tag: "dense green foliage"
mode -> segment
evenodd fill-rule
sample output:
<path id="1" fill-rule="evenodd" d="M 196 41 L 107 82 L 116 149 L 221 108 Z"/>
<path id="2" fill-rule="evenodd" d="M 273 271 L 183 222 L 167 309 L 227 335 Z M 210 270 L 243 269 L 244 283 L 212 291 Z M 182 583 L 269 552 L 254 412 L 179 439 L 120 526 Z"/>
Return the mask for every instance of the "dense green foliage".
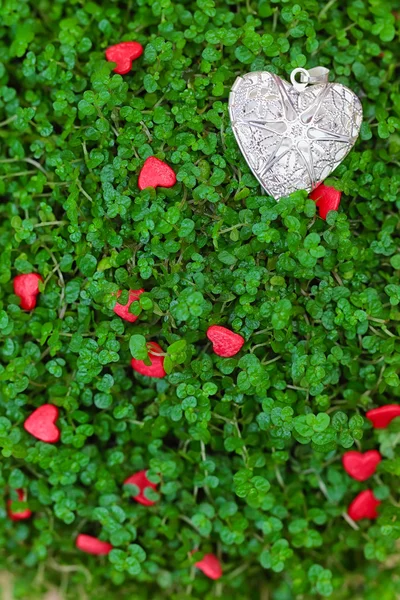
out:
<path id="1" fill-rule="evenodd" d="M 374 432 L 364 416 L 367 409 L 400 399 L 400 252 L 399 187 L 400 121 L 398 0 L 351 0 L 343 2 L 308 0 L 103 0 L 4 0 L 0 14 L 0 335 L 0 420 L 1 566 L 16 576 L 16 598 L 35 598 L 52 581 L 66 598 L 158 600 L 164 599 L 303 600 L 330 596 L 335 599 L 394 600 L 400 593 L 400 568 L 396 541 L 400 534 L 399 478 L 400 474 L 400 425 L 393 422 L 388 430 Z M 229 125 L 226 99 L 237 74 L 265 68 L 286 78 L 294 67 L 329 66 L 332 78 L 356 91 L 363 103 L 364 121 L 357 146 L 327 182 L 344 192 L 340 210 L 322 221 L 303 191 L 277 203 L 263 194 L 240 153 Z M 37 406 L 50 401 L 60 408 L 61 441 L 54 446 L 37 441 L 23 430 L 23 421 Z M 379 448 L 385 458 L 369 483 L 354 482 L 342 471 L 341 454 L 351 448 Z M 172 189 L 137 190 L 137 176 L 144 159 L 153 154 L 172 165 L 179 181 Z M 156 381 L 135 374 L 130 367 L 131 352 L 140 358 L 147 341 L 156 340 L 167 353 L 168 378 Z M 134 38 L 146 48 L 128 76 L 115 75 L 103 55 L 108 45 Z M 204 335 L 208 325 L 225 324 L 247 339 L 242 351 L 232 359 L 218 359 Z M 382 501 L 379 520 L 351 526 L 343 515 L 354 496 L 369 485 Z M 122 481 L 144 467 L 159 481 L 159 501 L 151 509 L 133 502 Z M 43 290 L 33 313 L 22 311 L 11 286 L 14 275 L 35 271 L 44 276 Z M 141 315 L 135 324 L 126 323 L 112 312 L 117 289 L 146 288 L 134 310 Z M 15 488 L 26 488 L 34 518 L 16 524 L 6 517 L 6 500 Z M 77 531 L 99 536 L 116 546 L 108 557 L 90 557 L 73 548 Z M 225 576 L 215 584 L 193 567 L 193 549 L 220 555 Z"/>

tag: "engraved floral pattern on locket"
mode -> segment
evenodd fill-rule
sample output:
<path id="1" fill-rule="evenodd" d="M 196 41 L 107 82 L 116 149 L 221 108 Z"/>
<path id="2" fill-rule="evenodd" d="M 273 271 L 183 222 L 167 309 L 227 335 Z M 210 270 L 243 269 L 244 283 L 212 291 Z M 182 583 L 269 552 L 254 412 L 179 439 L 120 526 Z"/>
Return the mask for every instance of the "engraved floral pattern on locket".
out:
<path id="1" fill-rule="evenodd" d="M 308 86 L 302 91 L 298 91 L 286 81 L 268 72 L 252 72 L 236 79 L 229 97 L 229 110 L 232 128 L 240 148 L 250 167 L 264 189 L 277 200 L 299 189 L 312 190 L 328 176 L 342 161 L 351 149 L 357 139 L 362 121 L 362 107 L 359 98 L 349 89 L 339 83 L 325 83 Z"/>

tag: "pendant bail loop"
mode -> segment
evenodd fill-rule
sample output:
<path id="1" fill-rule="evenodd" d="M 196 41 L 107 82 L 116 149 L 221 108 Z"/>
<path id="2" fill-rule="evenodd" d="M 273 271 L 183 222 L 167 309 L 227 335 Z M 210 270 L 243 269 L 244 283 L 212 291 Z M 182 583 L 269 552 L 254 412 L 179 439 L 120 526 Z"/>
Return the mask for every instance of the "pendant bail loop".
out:
<path id="1" fill-rule="evenodd" d="M 291 82 L 294 88 L 298 91 L 304 91 L 309 84 L 324 84 L 328 82 L 329 74 L 329 69 L 319 66 L 313 68 L 309 70 L 302 68 L 297 68 L 292 71 L 290 76 Z M 295 80 L 298 73 L 300 76 L 300 81 Z"/>

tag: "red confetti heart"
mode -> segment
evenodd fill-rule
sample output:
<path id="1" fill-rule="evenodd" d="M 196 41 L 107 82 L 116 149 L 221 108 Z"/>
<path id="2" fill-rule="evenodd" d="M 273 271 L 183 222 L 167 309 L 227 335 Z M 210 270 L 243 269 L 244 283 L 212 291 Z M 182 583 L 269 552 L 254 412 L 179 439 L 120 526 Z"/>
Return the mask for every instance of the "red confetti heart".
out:
<path id="1" fill-rule="evenodd" d="M 217 325 L 213 325 L 208 328 L 207 332 L 207 336 L 213 345 L 213 351 L 218 355 L 222 357 L 231 357 L 237 354 L 243 346 L 245 340 L 239 335 L 224 327 Z"/>
<path id="2" fill-rule="evenodd" d="M 108 48 L 105 53 L 108 61 L 116 63 L 117 66 L 114 68 L 114 72 L 123 75 L 129 72 L 132 67 L 132 62 L 141 56 L 143 52 L 143 48 L 141 44 L 137 42 L 132 41 L 128 42 L 122 42 Z"/>
<path id="3" fill-rule="evenodd" d="M 366 413 L 366 417 L 373 423 L 374 428 L 381 429 L 386 428 L 390 423 L 393 419 L 400 416 L 400 405 L 390 404 L 371 410 Z"/>
<path id="4" fill-rule="evenodd" d="M 36 409 L 25 421 L 24 426 L 25 430 L 33 436 L 44 442 L 51 443 L 56 443 L 60 437 L 60 431 L 55 424 L 58 418 L 59 414 L 58 408 L 51 404 L 45 404 Z"/>
<path id="5" fill-rule="evenodd" d="M 157 342 L 149 342 L 147 345 L 151 365 L 146 365 L 143 360 L 132 359 L 131 364 L 134 370 L 140 374 L 150 377 L 157 378 L 162 378 L 166 376 L 166 373 L 164 369 L 164 356 L 159 354 L 164 354 L 162 349 Z"/>
<path id="6" fill-rule="evenodd" d="M 145 289 L 141 289 L 137 290 L 129 290 L 129 294 L 128 303 L 125 305 L 120 304 L 117 302 L 114 307 L 114 313 L 121 317 L 123 319 L 129 322 L 133 323 L 137 320 L 138 316 L 136 316 L 130 313 L 129 310 L 130 305 L 135 301 L 137 301 L 142 293 L 144 293 Z M 117 291 L 117 297 L 121 296 L 121 291 Z"/>
<path id="7" fill-rule="evenodd" d="M 222 568 L 219 559 L 213 554 L 207 554 L 199 561 L 194 565 L 199 569 L 208 577 L 213 580 L 217 580 L 222 577 Z"/>
<path id="8" fill-rule="evenodd" d="M 341 196 L 341 192 L 335 189 L 334 187 L 326 186 L 324 184 L 320 184 L 317 188 L 312 191 L 309 195 L 310 198 L 315 201 L 317 206 L 319 210 L 319 214 L 322 219 L 326 219 L 328 212 L 332 210 L 338 210 L 340 204 Z"/>
<path id="9" fill-rule="evenodd" d="M 353 478 L 359 481 L 365 481 L 375 473 L 377 466 L 382 459 L 381 454 L 376 450 L 371 450 L 364 453 L 353 451 L 349 451 L 344 454 L 342 460 L 345 471 Z"/>
<path id="10" fill-rule="evenodd" d="M 142 190 L 148 187 L 162 187 L 169 188 L 176 184 L 176 177 L 175 173 L 171 167 L 162 161 L 153 156 L 148 158 L 147 158 L 140 172 L 138 180 L 138 186 L 140 190 Z"/>
<path id="11" fill-rule="evenodd" d="M 19 275 L 14 278 L 14 293 L 21 299 L 20 305 L 23 310 L 32 310 L 36 305 L 37 296 L 39 293 L 39 282 L 43 282 L 43 278 L 38 273 L 31 273 L 29 274 L 25 274 Z"/>
<path id="12" fill-rule="evenodd" d="M 360 493 L 357 496 L 350 505 L 348 509 L 348 515 L 355 521 L 367 518 L 368 519 L 374 519 L 378 517 L 377 507 L 381 504 L 379 500 L 377 500 L 371 490 L 365 490 Z"/>
<path id="13" fill-rule="evenodd" d="M 102 541 L 95 537 L 84 534 L 79 534 L 76 539 L 75 547 L 86 553 L 94 555 L 107 555 L 114 547 L 109 543 Z"/>
<path id="14" fill-rule="evenodd" d="M 13 512 L 11 508 L 13 503 L 11 499 L 7 501 L 7 511 L 10 519 L 14 521 L 24 520 L 30 518 L 32 514 L 31 510 L 27 508 L 18 512 Z M 23 489 L 17 489 L 16 492 L 18 496 L 18 500 L 21 502 L 26 502 L 26 495 Z"/>
<path id="15" fill-rule="evenodd" d="M 146 488 L 151 488 L 156 491 L 157 485 L 150 481 L 147 477 L 146 470 L 143 470 L 132 475 L 124 481 L 124 484 L 133 484 L 139 488 L 139 494 L 133 497 L 136 501 L 143 505 L 148 506 L 152 506 L 156 503 L 146 498 L 144 494 Z"/>

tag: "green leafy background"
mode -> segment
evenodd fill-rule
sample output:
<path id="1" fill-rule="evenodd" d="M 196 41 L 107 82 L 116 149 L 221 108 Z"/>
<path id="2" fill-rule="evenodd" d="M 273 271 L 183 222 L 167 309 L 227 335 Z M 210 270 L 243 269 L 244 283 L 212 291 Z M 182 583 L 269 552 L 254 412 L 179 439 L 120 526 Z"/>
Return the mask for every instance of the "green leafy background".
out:
<path id="1" fill-rule="evenodd" d="M 375 433 L 364 416 L 368 408 L 399 401 L 400 331 L 400 180 L 399 1 L 395 0 L 303 1 L 173 0 L 4 0 L 0 13 L 0 308 L 1 358 L 0 447 L 0 547 L 1 567 L 16 576 L 15 598 L 33 599 L 54 583 L 65 598 L 160 600 L 164 599 L 301 600 L 329 597 L 339 600 L 394 600 L 400 593 L 399 522 L 400 426 L 393 422 L 388 430 Z M 302 190 L 277 203 L 262 193 L 238 149 L 229 124 L 226 100 L 237 75 L 264 69 L 286 78 L 294 67 L 330 67 L 332 79 L 350 87 L 360 96 L 365 114 L 359 142 L 327 182 L 343 192 L 340 210 L 322 221 Z M 23 421 L 37 406 L 50 401 L 60 408 L 61 441 L 54 446 L 38 442 L 23 430 Z M 341 456 L 348 448 L 380 448 L 384 458 L 375 477 L 365 484 L 352 480 L 342 471 Z M 176 170 L 178 182 L 174 188 L 138 191 L 137 177 L 144 160 L 151 155 L 164 159 Z M 135 374 L 129 365 L 132 354 L 143 357 L 149 340 L 157 340 L 166 353 L 167 379 L 154 381 Z M 103 56 L 106 47 L 123 40 L 138 40 L 146 48 L 127 76 L 115 75 Z M 212 324 L 224 324 L 247 339 L 242 351 L 232 359 L 215 356 L 204 332 Z M 21 310 L 11 284 L 16 274 L 38 272 L 45 278 L 37 308 L 31 314 Z M 134 503 L 122 481 L 144 467 L 158 484 L 159 500 L 152 509 Z M 350 524 L 344 516 L 351 499 L 369 486 L 382 501 L 379 520 Z M 140 317 L 133 326 L 114 315 L 115 291 L 142 288 L 147 291 L 132 308 Z M 34 518 L 16 524 L 6 517 L 6 500 L 15 488 L 26 488 Z M 74 539 L 79 531 L 98 536 L 115 546 L 109 557 L 90 557 L 74 549 Z M 213 583 L 193 566 L 205 551 L 220 555 L 225 576 Z"/>

